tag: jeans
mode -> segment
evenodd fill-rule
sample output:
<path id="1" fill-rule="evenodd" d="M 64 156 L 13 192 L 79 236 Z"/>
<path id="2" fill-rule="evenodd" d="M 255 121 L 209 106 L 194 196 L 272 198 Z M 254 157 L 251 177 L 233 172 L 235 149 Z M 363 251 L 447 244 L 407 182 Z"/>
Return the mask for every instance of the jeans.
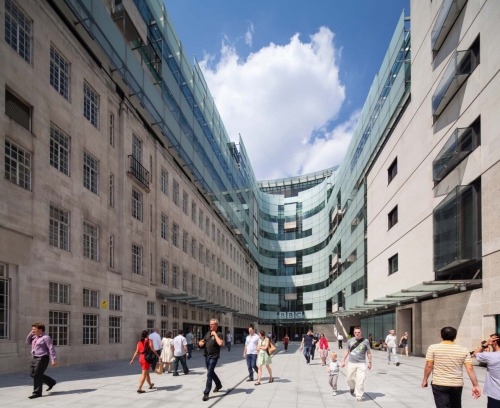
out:
<path id="1" fill-rule="evenodd" d="M 387 349 L 387 353 L 388 363 L 391 363 L 391 354 L 392 356 L 392 361 L 393 359 L 395 363 L 397 363 L 399 362 L 397 355 L 397 351 L 396 347 L 388 347 Z"/>
<path id="2" fill-rule="evenodd" d="M 231 343 L 230 341 L 226 341 L 227 350 L 230 352 L 231 350 Z"/>
<path id="3" fill-rule="evenodd" d="M 178 375 L 178 368 L 179 362 L 181 363 L 183 370 L 184 374 L 188 374 L 189 372 L 189 370 L 186 363 L 186 355 L 181 355 L 183 356 L 175 356 L 175 359 L 173 363 L 173 375 Z"/>
<path id="4" fill-rule="evenodd" d="M 193 345 L 192 343 L 187 345 L 188 349 L 188 357 L 186 358 L 191 359 L 192 357 L 192 352 L 194 347 L 194 343 Z"/>
<path id="5" fill-rule="evenodd" d="M 258 368 L 256 364 L 257 356 L 257 354 L 247 354 L 246 357 L 246 361 L 249 374 L 249 379 L 252 380 L 254 379 L 253 371 L 258 372 Z"/>
<path id="6" fill-rule="evenodd" d="M 207 356 L 205 356 L 205 362 L 207 370 L 207 376 L 206 387 L 204 391 L 204 394 L 208 395 L 212 387 L 212 381 L 216 382 L 215 383 L 216 388 L 222 388 L 222 386 L 221 382 L 219 378 L 215 372 L 215 368 L 217 364 L 218 360 L 217 358 L 210 358 Z"/>
<path id="7" fill-rule="evenodd" d="M 311 347 L 304 347 L 303 352 L 303 354 L 305 358 L 307 363 L 309 364 L 311 359 Z"/>
<path id="8" fill-rule="evenodd" d="M 48 366 L 50 359 L 48 355 L 40 357 L 33 357 L 30 368 L 31 368 L 31 376 L 34 380 L 34 385 L 33 394 L 42 396 L 42 388 L 44 383 L 50 387 L 55 385 L 56 381 L 50 377 L 46 376 L 44 373 Z"/>
<path id="9" fill-rule="evenodd" d="M 435 402 L 436 408 L 461 408 L 461 399 L 462 391 L 463 387 L 459 387 L 441 386 L 432 384 L 432 390 Z"/>

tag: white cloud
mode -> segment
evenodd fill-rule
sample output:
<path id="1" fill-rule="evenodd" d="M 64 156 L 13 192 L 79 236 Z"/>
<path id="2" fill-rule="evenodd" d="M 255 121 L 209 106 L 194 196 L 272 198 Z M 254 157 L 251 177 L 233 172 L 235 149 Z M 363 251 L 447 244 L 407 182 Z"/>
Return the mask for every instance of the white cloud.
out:
<path id="1" fill-rule="evenodd" d="M 252 48 L 253 40 L 254 27 L 253 23 L 250 22 L 247 30 L 244 37 L 245 43 L 247 45 Z"/>
<path id="2" fill-rule="evenodd" d="M 310 38 L 310 42 L 302 42 L 297 34 L 293 36 L 288 44 L 281 46 L 272 43 L 251 54 L 244 61 L 225 40 L 222 45 L 220 60 L 213 66 L 213 58 L 207 55 L 200 65 L 230 137 L 234 141 L 238 141 L 238 134 L 241 134 L 252 163 L 257 179 L 271 179 L 298 175 L 320 170 L 340 164 L 350 140 L 355 122 L 355 115 L 347 123 L 338 125 L 332 130 L 327 130 L 338 114 L 345 97 L 345 90 L 338 77 L 337 52 L 334 47 L 334 35 L 328 28 L 322 27 Z"/>

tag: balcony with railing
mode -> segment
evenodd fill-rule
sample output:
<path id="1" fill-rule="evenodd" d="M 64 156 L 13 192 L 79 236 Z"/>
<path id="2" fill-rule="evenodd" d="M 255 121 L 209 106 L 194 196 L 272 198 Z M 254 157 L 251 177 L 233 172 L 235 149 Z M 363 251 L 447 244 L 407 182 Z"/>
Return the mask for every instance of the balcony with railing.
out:
<path id="1" fill-rule="evenodd" d="M 454 24 L 464 6 L 467 2 L 467 0 L 444 0 L 439 11 L 433 28 L 431 34 L 431 41 L 432 49 L 435 53 L 440 49 L 444 41 Z"/>
<path id="2" fill-rule="evenodd" d="M 140 161 L 136 159 L 132 154 L 128 156 L 130 163 L 130 165 L 128 173 L 134 177 L 149 191 L 149 183 L 150 179 L 149 172 L 141 163 Z"/>

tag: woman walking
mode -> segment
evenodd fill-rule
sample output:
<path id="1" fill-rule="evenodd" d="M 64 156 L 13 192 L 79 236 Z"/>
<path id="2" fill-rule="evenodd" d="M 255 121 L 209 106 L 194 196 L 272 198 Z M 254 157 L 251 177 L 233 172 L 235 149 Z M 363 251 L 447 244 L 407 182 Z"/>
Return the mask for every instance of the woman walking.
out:
<path id="1" fill-rule="evenodd" d="M 323 332 L 320 336 L 319 343 L 319 349 L 320 357 L 322 361 L 322 366 L 325 366 L 328 354 L 329 346 L 328 342 Z"/>
<path id="2" fill-rule="evenodd" d="M 290 340 L 288 335 L 286 333 L 283 339 L 283 343 L 285 351 L 289 350 L 288 349 L 288 345 Z"/>
<path id="3" fill-rule="evenodd" d="M 272 376 L 272 371 L 270 366 L 272 363 L 272 359 L 268 352 L 268 348 L 270 343 L 270 339 L 266 335 L 265 330 L 260 330 L 259 332 L 258 353 L 257 361 L 258 371 L 258 377 L 257 381 L 255 385 L 261 385 L 262 370 L 262 366 L 265 365 L 267 370 L 269 374 L 269 383 L 272 383 L 274 380 Z"/>
<path id="4" fill-rule="evenodd" d="M 405 353 L 407 358 L 409 358 L 408 349 L 408 334 L 406 331 L 402 337 L 401 337 L 399 345 L 401 349 L 401 350 L 400 354 L 402 355 L 404 351 Z"/>
<path id="5" fill-rule="evenodd" d="M 172 363 L 175 359 L 172 349 L 173 344 L 172 333 L 171 331 L 168 331 L 165 337 L 161 340 L 162 347 L 161 356 L 161 360 L 163 364 L 163 372 L 168 365 L 168 373 L 172 373 Z"/>
<path id="6" fill-rule="evenodd" d="M 137 393 L 141 394 L 146 392 L 141 388 L 146 380 L 151 390 L 154 386 L 154 382 L 152 384 L 149 373 L 150 368 L 150 364 L 146 362 L 145 357 L 145 351 L 151 350 L 155 354 L 157 358 L 161 361 L 160 357 L 154 349 L 152 342 L 148 337 L 148 330 L 142 330 L 141 337 L 137 344 L 135 352 L 129 364 L 132 365 L 137 354 L 140 354 L 139 361 L 142 369 L 142 373 L 139 382 Z"/>

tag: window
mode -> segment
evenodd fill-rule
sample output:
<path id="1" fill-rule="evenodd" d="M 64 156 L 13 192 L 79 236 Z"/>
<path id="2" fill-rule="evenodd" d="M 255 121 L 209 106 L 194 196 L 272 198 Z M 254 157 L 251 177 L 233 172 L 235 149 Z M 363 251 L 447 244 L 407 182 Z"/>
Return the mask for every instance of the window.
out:
<path id="1" fill-rule="evenodd" d="M 196 259 L 196 255 L 197 243 L 196 239 L 192 238 L 191 245 L 191 254 L 194 259 Z"/>
<path id="2" fill-rule="evenodd" d="M 112 344 L 117 344 L 121 343 L 121 317 L 117 316 L 109 316 L 109 343 Z"/>
<path id="3" fill-rule="evenodd" d="M 395 254 L 395 255 L 388 259 L 388 274 L 390 275 L 398 271 L 398 254 Z"/>
<path id="4" fill-rule="evenodd" d="M 97 92 L 93 90 L 87 82 L 84 82 L 84 112 L 84 117 L 89 120 L 92 125 L 97 128 L 99 127 L 99 96 Z"/>
<path id="5" fill-rule="evenodd" d="M 54 346 L 65 346 L 69 345 L 69 313 L 60 311 L 49 311 L 49 335 L 52 339 Z"/>
<path id="6" fill-rule="evenodd" d="M 204 246 L 203 246 L 200 241 L 198 254 L 199 256 L 199 262 L 203 264 L 204 264 Z"/>
<path id="7" fill-rule="evenodd" d="M 116 311 L 121 311 L 122 309 L 122 297 L 121 295 L 109 293 L 109 310 Z"/>
<path id="8" fill-rule="evenodd" d="M 179 206 L 179 185 L 175 179 L 173 181 L 173 201 L 175 205 Z"/>
<path id="9" fill-rule="evenodd" d="M 165 285 L 168 285 L 169 281 L 169 264 L 167 260 L 161 259 L 161 269 L 160 267 L 161 275 L 161 283 Z"/>
<path id="10" fill-rule="evenodd" d="M 151 332 L 155 329 L 156 325 L 155 320 L 153 319 L 148 319 L 147 322 L 147 327 L 146 327 L 149 332 Z"/>
<path id="11" fill-rule="evenodd" d="M 202 210 L 200 208 L 199 213 L 199 227 L 202 231 L 203 230 L 204 214 Z"/>
<path id="12" fill-rule="evenodd" d="M 172 268 L 172 287 L 178 289 L 179 287 L 179 269 L 178 267 L 174 265 Z"/>
<path id="13" fill-rule="evenodd" d="M 99 307 L 99 293 L 97 290 L 85 289 L 84 287 L 83 292 L 83 305 L 84 307 L 97 308 Z"/>
<path id="14" fill-rule="evenodd" d="M 192 310 L 191 313 L 191 320 L 194 321 L 196 320 L 196 311 Z"/>
<path id="15" fill-rule="evenodd" d="M 6 179 L 27 190 L 31 191 L 31 153 L 30 153 L 18 146 L 8 140 L 5 140 L 5 179 Z"/>
<path id="16" fill-rule="evenodd" d="M 115 118 L 113 113 L 110 113 L 109 116 L 109 142 L 110 146 L 114 147 L 115 143 Z"/>
<path id="17" fill-rule="evenodd" d="M 5 91 L 5 114 L 29 131 L 31 131 L 31 125 L 32 107 L 27 104 L 17 97 L 7 89 Z"/>
<path id="18" fill-rule="evenodd" d="M 196 203 L 192 200 L 191 205 L 191 214 L 192 222 L 196 224 L 197 219 L 196 214 L 197 216 L 197 207 Z"/>
<path id="19" fill-rule="evenodd" d="M 49 159 L 52 166 L 64 174 L 69 176 L 70 172 L 70 138 L 59 129 L 53 125 L 51 125 L 50 134 L 50 142 L 49 146 L 50 150 L 50 155 Z"/>
<path id="20" fill-rule="evenodd" d="M 387 171 L 388 173 L 388 184 L 390 184 L 398 172 L 397 161 L 397 156 L 389 167 Z"/>
<path id="21" fill-rule="evenodd" d="M 197 291 L 197 287 L 196 276 L 197 275 L 193 274 L 191 276 L 191 293 L 194 295 L 196 295 Z M 194 318 L 193 319 L 194 321 Z"/>
<path id="22" fill-rule="evenodd" d="M 115 235 L 111 234 L 109 236 L 109 266 L 110 268 L 114 268 L 115 267 L 114 256 L 114 236 Z"/>
<path id="23" fill-rule="evenodd" d="M 161 176 L 160 180 L 161 186 L 161 192 L 166 195 L 168 195 L 168 171 L 162 167 L 161 170 Z"/>
<path id="24" fill-rule="evenodd" d="M 205 222 L 205 231 L 207 236 L 210 236 L 210 221 L 208 217 L 206 217 Z"/>
<path id="25" fill-rule="evenodd" d="M 49 302 L 52 303 L 66 304 L 70 304 L 69 293 L 69 285 L 55 282 L 49 282 Z"/>
<path id="26" fill-rule="evenodd" d="M 98 194 L 98 184 L 99 168 L 99 164 L 97 160 L 93 156 L 86 152 L 84 152 L 83 161 L 83 183 L 84 187 L 88 189 L 95 194 Z"/>
<path id="27" fill-rule="evenodd" d="M 32 53 L 32 20 L 16 6 L 12 0 L 5 0 L 5 40 L 26 62 L 31 63 Z"/>
<path id="28" fill-rule="evenodd" d="M 132 272 L 139 275 L 143 275 L 143 252 L 142 247 L 136 244 L 132 244 Z"/>
<path id="29" fill-rule="evenodd" d="M 183 273 L 182 284 L 182 288 L 183 292 L 187 292 L 188 290 L 188 275 L 189 275 L 188 271 L 184 270 Z"/>
<path id="30" fill-rule="evenodd" d="M 166 337 L 166 335 L 168 331 L 168 322 L 162 319 L 161 324 L 160 334 L 162 338 Z"/>
<path id="31" fill-rule="evenodd" d="M 398 221 L 398 207 L 397 205 L 389 212 L 388 217 L 388 229 L 391 229 Z"/>
<path id="32" fill-rule="evenodd" d="M 94 344 L 98 344 L 98 315 L 90 314 L 83 314 L 83 344 L 86 345 Z"/>
<path id="33" fill-rule="evenodd" d="M 161 307 L 161 316 L 164 317 L 168 317 L 168 305 L 166 304 L 162 304 Z"/>
<path id="34" fill-rule="evenodd" d="M 114 174 L 111 173 L 109 177 L 109 205 L 110 207 L 114 207 L 114 203 L 115 199 L 114 200 L 115 181 Z"/>
<path id="35" fill-rule="evenodd" d="M 9 281 L 7 275 L 6 267 L 4 264 L 0 264 L 0 340 L 5 340 L 9 339 L 9 335 L 10 321 L 9 322 L 10 312 L 9 308 L 10 306 L 10 294 Z"/>
<path id="36" fill-rule="evenodd" d="M 51 45 L 50 48 L 50 82 L 51 86 L 67 100 L 71 99 L 70 98 L 70 65 L 68 61 L 55 47 Z"/>
<path id="37" fill-rule="evenodd" d="M 188 214 L 188 208 L 189 200 L 188 193 L 184 191 L 183 192 L 183 204 L 182 209 L 183 207 L 183 211 L 187 216 Z"/>
<path id="38" fill-rule="evenodd" d="M 84 220 L 83 225 L 83 253 L 84 257 L 97 261 L 98 261 L 98 247 L 99 249 L 98 242 L 99 237 L 98 234 L 98 226 L 92 224 Z"/>
<path id="39" fill-rule="evenodd" d="M 167 240 L 168 240 L 168 217 L 166 214 L 162 213 L 161 213 L 161 230 L 160 228 L 161 234 L 161 238 Z"/>
<path id="40" fill-rule="evenodd" d="M 172 244 L 177 247 L 179 247 L 179 227 L 178 225 L 174 223 L 173 225 L 172 240 Z"/>
<path id="41" fill-rule="evenodd" d="M 179 308 L 177 306 L 173 306 L 172 309 L 172 317 L 175 318 L 179 318 Z"/>
<path id="42" fill-rule="evenodd" d="M 141 139 L 139 138 L 134 134 L 132 134 L 132 155 L 141 165 L 142 163 L 143 149 L 143 143 Z"/>
<path id="43" fill-rule="evenodd" d="M 132 188 L 132 217 L 142 222 L 143 218 L 143 195 L 139 191 L 134 188 Z"/>
<path id="44" fill-rule="evenodd" d="M 51 205 L 50 208 L 49 235 L 49 244 L 60 249 L 64 250 L 69 251 L 69 212 Z"/>
<path id="45" fill-rule="evenodd" d="M 187 232 L 185 231 L 183 231 L 183 238 L 182 247 L 184 252 L 187 253 L 188 253 L 188 248 L 189 236 Z"/>
<path id="46" fill-rule="evenodd" d="M 189 319 L 188 318 L 188 310 L 187 308 L 183 308 L 183 313 L 182 313 L 184 321 L 185 320 Z"/>
<path id="47" fill-rule="evenodd" d="M 156 306 L 155 302 L 148 301 L 147 304 L 147 314 L 150 315 L 155 315 L 156 313 L 155 306 Z"/>

